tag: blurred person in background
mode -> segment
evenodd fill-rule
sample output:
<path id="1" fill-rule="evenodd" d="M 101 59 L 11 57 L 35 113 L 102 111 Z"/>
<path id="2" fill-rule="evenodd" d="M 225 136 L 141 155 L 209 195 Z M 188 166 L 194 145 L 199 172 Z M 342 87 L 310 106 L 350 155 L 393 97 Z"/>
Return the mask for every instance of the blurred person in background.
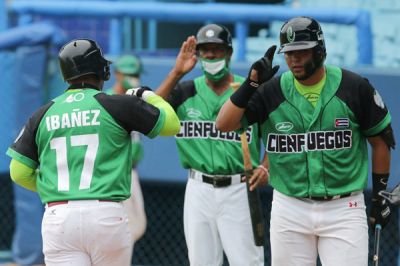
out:
<path id="1" fill-rule="evenodd" d="M 127 54 L 120 57 L 116 60 L 114 67 L 114 74 L 115 82 L 111 88 L 104 91 L 111 94 L 125 94 L 128 89 L 135 88 L 140 86 L 140 76 L 143 71 L 143 66 L 141 61 L 139 57 L 132 55 Z"/>
<path id="2" fill-rule="evenodd" d="M 127 212 L 133 240 L 136 242 L 142 237 L 146 230 L 147 220 L 144 206 L 144 202 L 138 175 L 137 166 L 140 161 L 143 157 L 143 147 L 140 138 L 140 133 L 136 131 L 131 131 L 132 149 L 132 169 L 131 173 L 132 177 L 131 188 L 131 197 L 125 201 L 122 202 Z M 139 87 L 140 85 L 140 76 L 143 71 L 143 67 L 140 58 L 134 55 L 123 55 L 116 60 L 114 64 L 114 74 L 115 82 L 112 88 L 105 90 L 106 93 L 111 94 L 125 94 L 127 90 Z"/>
<path id="3" fill-rule="evenodd" d="M 391 151 L 396 146 L 391 123 L 391 116 L 379 92 L 371 85 L 367 79 L 355 73 L 339 67 L 324 64 L 327 55 L 323 32 L 318 21 L 310 17 L 295 17 L 285 22 L 280 29 L 280 47 L 277 53 L 284 53 L 284 57 L 289 70 L 274 78 L 279 66 L 272 66 L 276 46 L 271 46 L 264 57 L 254 63 L 249 71 L 247 79 L 222 107 L 217 119 L 217 128 L 225 132 L 242 128 L 255 123 L 261 127 L 270 165 L 270 184 L 274 188 L 271 212 L 270 231 L 272 266 L 295 265 L 316 265 L 318 255 L 322 265 L 334 266 L 338 265 L 355 266 L 368 266 L 368 220 L 373 231 L 378 224 L 384 229 L 391 217 L 391 209 L 387 201 L 377 193 L 386 189 L 390 171 Z M 372 193 L 371 212 L 367 215 L 363 190 L 367 187 L 368 179 L 369 161 L 372 167 Z M 368 156 L 368 142 L 371 148 L 371 157 Z"/>
<path id="4" fill-rule="evenodd" d="M 37 193 L 33 192 L 14 183 L 13 187 L 14 189 L 14 201 L 16 221 L 12 242 L 12 259 L 15 264 L 11 264 L 9 265 L 22 266 L 44 266 L 44 257 L 42 249 L 43 247 L 41 233 L 41 222 L 44 211 L 44 207 Z"/>
<path id="5" fill-rule="evenodd" d="M 217 131 L 215 127 L 215 120 L 220 108 L 233 92 L 232 83 L 242 83 L 245 78 L 231 73 L 230 69 L 231 57 L 233 52 L 231 34 L 223 25 L 209 24 L 199 29 L 196 37 L 190 36 L 182 45 L 174 67 L 156 92 L 171 104 L 177 113 L 181 121 L 181 132 L 175 137 L 182 166 L 189 171 L 185 194 L 184 207 L 184 230 L 190 264 L 194 266 L 218 266 L 223 264 L 223 253 L 224 251 L 231 266 L 259 266 L 264 265 L 264 251 L 262 246 L 256 246 L 254 242 L 245 180 L 241 144 L 239 134 L 234 132 L 228 134 Z M 266 156 L 260 163 L 260 138 L 258 126 L 254 125 L 248 129 L 246 133 L 249 141 L 249 149 L 253 155 L 252 162 L 254 173 L 250 180 L 251 188 L 257 185 L 267 183 L 268 176 Z M 194 68 L 198 60 L 204 74 L 192 80 L 179 82 L 184 76 Z"/>
<path id="6" fill-rule="evenodd" d="M 61 48 L 58 56 L 61 72 L 68 86 L 65 92 L 41 107 L 30 117 L 13 144 L 8 148 L 7 153 L 12 159 L 10 165 L 10 175 L 13 181 L 24 188 L 38 192 L 42 202 L 46 206 L 42 222 L 43 252 L 47 266 L 73 265 L 87 266 L 98 265 L 113 265 L 126 266 L 131 265 L 133 242 L 126 211 L 121 202 L 130 197 L 132 161 L 130 132 L 138 131 L 151 138 L 159 136 L 171 136 L 177 134 L 180 128 L 179 120 L 171 106 L 147 87 L 130 90 L 127 95 L 109 95 L 101 91 L 105 83 L 110 77 L 110 61 L 103 57 L 101 49 L 95 41 L 88 39 L 76 39 L 67 43 Z"/>

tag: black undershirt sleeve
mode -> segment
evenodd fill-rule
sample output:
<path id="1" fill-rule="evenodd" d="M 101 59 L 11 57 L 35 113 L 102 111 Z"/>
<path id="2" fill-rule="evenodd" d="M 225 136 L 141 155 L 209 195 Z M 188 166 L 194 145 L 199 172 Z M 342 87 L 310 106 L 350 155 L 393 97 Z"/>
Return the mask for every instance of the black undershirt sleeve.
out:
<path id="1" fill-rule="evenodd" d="M 168 101 L 170 104 L 174 109 L 175 110 L 183 103 L 189 98 L 193 97 L 196 93 L 195 85 L 193 80 L 188 80 L 190 81 L 185 81 L 178 84 L 171 92 L 168 98 Z"/>
<path id="2" fill-rule="evenodd" d="M 10 148 L 23 155 L 29 158 L 38 163 L 39 163 L 38 154 L 38 150 L 36 142 L 36 134 L 40 123 L 44 115 L 47 111 L 55 102 L 50 102 L 45 105 L 41 107 L 30 117 L 25 125 L 19 134 L 17 138 Z"/>
<path id="3" fill-rule="evenodd" d="M 103 106 L 116 121 L 119 125 L 129 132 L 133 131 L 137 131 L 142 133 L 146 135 L 151 132 L 158 120 L 160 114 L 160 110 L 154 106 L 135 96 L 123 95 L 110 95 L 103 93 L 98 93 L 95 97 L 98 102 Z"/>
<path id="4" fill-rule="evenodd" d="M 254 93 L 246 107 L 245 116 L 247 120 L 249 125 L 256 123 L 262 124 L 267 120 L 269 116 L 279 105 L 285 101 L 284 96 L 280 87 L 279 77 L 275 77 L 267 82 L 260 85 L 256 92 Z"/>

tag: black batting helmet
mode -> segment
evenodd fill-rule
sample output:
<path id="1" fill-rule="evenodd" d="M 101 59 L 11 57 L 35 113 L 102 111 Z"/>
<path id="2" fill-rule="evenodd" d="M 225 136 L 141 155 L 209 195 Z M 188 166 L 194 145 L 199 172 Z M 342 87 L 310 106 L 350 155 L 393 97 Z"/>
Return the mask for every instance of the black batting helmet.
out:
<path id="1" fill-rule="evenodd" d="M 208 24 L 199 29 L 196 36 L 197 45 L 197 49 L 201 44 L 211 43 L 224 44 L 230 48 L 231 50 L 232 48 L 232 39 L 231 34 L 228 29 L 221 25 L 215 24 Z"/>
<path id="2" fill-rule="evenodd" d="M 103 56 L 101 49 L 95 41 L 88 39 L 77 39 L 69 42 L 63 46 L 60 50 L 58 57 L 61 70 L 64 80 L 66 81 L 77 78 L 81 76 L 89 74 L 93 74 L 97 76 L 101 79 L 107 81 L 110 77 L 110 68 L 109 66 L 111 62 L 105 59 Z"/>
<path id="3" fill-rule="evenodd" d="M 314 48 L 318 51 L 322 52 L 326 57 L 326 51 L 323 33 L 320 24 L 314 19 L 310 17 L 296 17 L 286 22 L 285 22 L 281 29 L 280 34 L 280 47 L 277 53 L 282 53 L 290 51 L 300 50 Z"/>

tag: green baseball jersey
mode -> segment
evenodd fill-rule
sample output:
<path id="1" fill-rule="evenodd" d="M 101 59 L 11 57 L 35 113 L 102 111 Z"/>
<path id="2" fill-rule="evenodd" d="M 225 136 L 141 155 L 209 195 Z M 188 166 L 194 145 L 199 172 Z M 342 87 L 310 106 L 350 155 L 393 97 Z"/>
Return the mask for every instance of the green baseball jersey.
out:
<path id="1" fill-rule="evenodd" d="M 108 95 L 86 85 L 85 89 L 76 89 L 80 86 L 71 86 L 69 90 L 36 111 L 27 123 L 16 141 L 7 151 L 8 155 L 34 169 L 39 168 L 37 179 L 37 190 L 43 203 L 64 200 L 92 199 L 123 200 L 130 196 L 130 175 L 132 164 L 130 131 L 138 131 L 150 137 L 154 137 L 159 134 L 165 115 L 157 108 L 136 97 L 124 95 Z"/>
<path id="2" fill-rule="evenodd" d="M 261 131 L 270 163 L 270 184 L 277 190 L 286 195 L 300 197 L 313 196 L 338 195 L 364 189 L 367 185 L 368 171 L 368 154 L 366 137 L 378 134 L 390 124 L 391 118 L 389 113 L 378 93 L 367 80 L 352 72 L 332 66 L 326 66 L 326 82 L 315 107 L 295 89 L 294 78 L 291 72 L 286 72 L 281 76 L 273 79 L 260 87 L 250 100 L 242 121 L 243 126 L 257 122 L 261 124 Z"/>
<path id="3" fill-rule="evenodd" d="M 216 118 L 221 107 L 234 91 L 231 87 L 221 95 L 217 95 L 206 83 L 205 76 L 200 76 L 194 80 L 182 82 L 176 86 L 171 93 L 169 99 L 171 106 L 175 109 L 177 114 L 181 121 L 181 130 L 176 136 L 176 141 L 178 149 L 180 161 L 184 168 L 192 168 L 210 174 L 230 174 L 243 173 L 244 169 L 243 164 L 243 158 L 241 146 L 240 135 L 235 132 L 222 132 L 216 129 L 215 124 Z M 258 166 L 260 155 L 260 137 L 258 127 L 256 124 L 248 128 L 246 132 L 253 166 Z M 234 75 L 234 82 L 243 82 L 244 78 Z"/>

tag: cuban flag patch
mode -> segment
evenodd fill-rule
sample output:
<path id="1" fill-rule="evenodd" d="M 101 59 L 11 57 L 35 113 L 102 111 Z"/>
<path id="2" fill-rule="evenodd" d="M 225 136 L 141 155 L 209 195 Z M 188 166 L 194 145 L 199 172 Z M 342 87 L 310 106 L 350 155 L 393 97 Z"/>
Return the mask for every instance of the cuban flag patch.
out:
<path id="1" fill-rule="evenodd" d="M 335 128 L 348 128 L 349 126 L 349 119 L 347 118 L 336 118 L 335 121 Z"/>

